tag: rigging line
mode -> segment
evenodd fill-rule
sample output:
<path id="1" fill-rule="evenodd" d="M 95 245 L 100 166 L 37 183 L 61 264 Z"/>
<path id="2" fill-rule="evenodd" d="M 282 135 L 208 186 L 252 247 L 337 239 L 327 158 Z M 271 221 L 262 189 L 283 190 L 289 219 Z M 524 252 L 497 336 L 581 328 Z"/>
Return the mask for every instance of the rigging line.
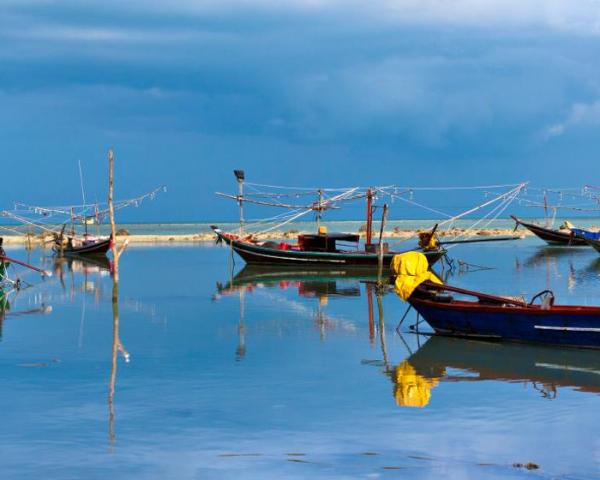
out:
<path id="1" fill-rule="evenodd" d="M 250 203 L 259 205 L 276 207 L 280 208 L 295 209 L 309 209 L 314 210 L 316 201 L 309 205 L 300 205 L 279 203 L 269 202 L 258 200 L 243 198 L 243 203 Z M 227 194 L 220 192 L 215 192 L 216 195 L 219 196 L 236 200 L 240 198 L 235 195 Z M 323 207 L 326 208 L 336 208 L 332 206 L 330 207 Z"/>
<path id="2" fill-rule="evenodd" d="M 15 210 L 17 206 L 23 207 L 27 210 L 40 212 L 45 211 L 55 211 L 63 214 L 70 215 L 70 208 L 91 209 L 97 206 L 103 206 L 108 204 L 105 202 L 80 205 L 72 205 L 50 206 L 46 207 L 42 206 L 28 204 L 21 202 L 14 202 Z M 115 208 L 122 208 L 123 205 L 127 206 L 136 202 L 141 204 L 145 199 L 149 198 L 153 199 L 159 192 L 166 192 L 166 186 L 162 185 L 137 197 L 129 199 L 119 200 L 114 202 Z"/>
<path id="3" fill-rule="evenodd" d="M 495 212 L 497 213 L 488 220 L 487 224 L 483 227 L 478 228 L 487 228 L 493 221 L 497 219 L 499 215 L 503 213 L 517 196 L 519 192 L 515 192 L 514 194 L 510 196 L 505 198 L 502 202 L 494 207 L 487 215 L 482 218 L 478 220 L 468 228 L 467 228 L 465 232 L 455 238 L 456 239 L 466 238 L 468 232 L 472 231 L 482 222 L 487 219 L 487 216 L 491 215 Z M 448 250 L 459 245 L 455 244 L 453 245 L 449 245 L 447 248 Z"/>
<path id="4" fill-rule="evenodd" d="M 290 218 L 301 210 L 296 210 L 291 213 L 286 211 L 286 214 L 282 216 L 280 215 L 278 219 L 274 219 L 260 222 L 260 221 L 250 225 L 249 228 L 251 230 L 255 228 L 257 229 L 273 224 L 276 226 L 283 224 L 281 222 L 288 218 Z M 259 233 L 262 231 L 258 230 L 253 233 Z"/>
<path id="5" fill-rule="evenodd" d="M 35 227 L 41 229 L 41 230 L 46 231 L 53 233 L 57 233 L 59 231 L 57 230 L 53 230 L 49 228 L 47 228 L 42 224 L 36 223 L 27 219 L 23 217 L 20 217 L 11 213 L 7 211 L 3 211 L 0 213 L 4 216 L 9 216 L 7 217 L 13 218 L 21 222 Z"/>
<path id="6" fill-rule="evenodd" d="M 340 191 L 346 191 L 350 189 L 357 189 L 361 187 L 354 187 L 332 188 L 310 187 L 299 187 L 285 186 L 271 185 L 249 182 L 245 182 L 244 185 L 249 185 L 259 187 L 276 189 L 289 190 L 295 190 L 301 192 L 317 192 L 319 189 L 325 191 L 333 191 L 331 192 Z"/>
<path id="7" fill-rule="evenodd" d="M 475 212 L 512 194 L 516 192 L 520 192 L 527 184 L 527 182 L 524 182 L 508 192 L 502 194 L 490 200 L 468 210 L 447 220 L 440 222 L 440 226 L 457 220 L 465 216 Z"/>
<path id="8" fill-rule="evenodd" d="M 475 190 L 488 189 L 501 188 L 516 187 L 521 184 L 500 184 L 498 185 L 469 186 L 461 186 L 439 187 L 409 187 L 397 186 L 397 188 L 402 188 L 409 189 L 413 191 L 438 191 L 465 190 Z"/>
<path id="9" fill-rule="evenodd" d="M 255 193 L 245 193 L 245 195 L 249 195 L 271 197 L 291 197 L 310 196 L 314 196 L 316 192 L 306 192 L 286 193 L 282 193 L 266 192 L 255 188 L 250 184 L 247 188 Z"/>
<path id="10" fill-rule="evenodd" d="M 452 216 L 446 213 L 439 210 L 428 207 L 412 200 L 407 199 L 400 196 L 390 195 L 393 198 L 397 198 L 400 200 L 418 207 L 422 208 L 431 212 L 434 213 L 441 215 L 450 219 Z"/>
<path id="11" fill-rule="evenodd" d="M 456 239 L 461 239 L 459 238 L 466 237 L 467 232 L 474 229 L 476 225 L 483 221 L 490 215 L 503 205 L 505 204 L 505 207 L 500 210 L 494 218 L 488 222 L 488 225 L 503 211 L 507 208 L 510 203 L 518 196 L 520 190 L 514 190 L 513 195 L 509 197 L 505 197 L 508 194 L 504 194 L 494 199 L 490 202 L 486 202 L 486 206 L 504 196 L 504 198 L 500 204 L 496 206 L 487 214 L 483 218 L 479 219 L 473 224 L 467 228 L 465 233 L 457 236 Z M 449 223 L 452 225 L 457 220 L 464 216 L 464 213 L 463 213 L 449 219 L 445 221 L 440 222 L 439 226 Z M 395 243 L 399 244 L 403 243 L 417 236 L 416 231 L 414 234 Z M 451 247 L 458 246 L 456 245 L 452 245 Z M 447 249 L 451 248 L 448 245 Z M 475 207 L 476 209 L 479 207 Z"/>
<path id="12" fill-rule="evenodd" d="M 270 228 L 258 233 L 266 233 L 282 226 L 302 216 L 312 212 L 312 209 L 307 209 L 309 210 L 302 211 L 294 215 L 284 222 L 278 225 L 276 225 Z M 342 201 L 347 197 L 356 191 L 358 188 L 356 188 L 349 190 L 331 198 L 323 203 L 330 203 L 335 202 Z"/>

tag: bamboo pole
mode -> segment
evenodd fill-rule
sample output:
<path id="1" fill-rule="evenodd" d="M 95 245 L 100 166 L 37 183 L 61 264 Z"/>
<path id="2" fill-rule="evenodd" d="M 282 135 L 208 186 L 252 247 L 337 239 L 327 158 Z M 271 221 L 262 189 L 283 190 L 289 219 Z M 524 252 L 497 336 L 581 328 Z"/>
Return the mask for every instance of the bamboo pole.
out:
<path id="1" fill-rule="evenodd" d="M 113 328 L 112 344 L 111 367 L 108 398 L 109 419 L 108 432 L 110 445 L 114 444 L 116 440 L 114 425 L 115 414 L 114 409 L 114 400 L 118 361 L 117 363 L 118 352 L 121 352 L 126 362 L 129 362 L 129 354 L 121 342 L 119 330 L 120 325 L 119 306 L 119 263 L 120 257 L 127 247 L 128 243 L 127 239 L 119 249 L 116 242 L 116 225 L 114 215 L 114 207 L 113 203 L 114 191 L 114 155 L 111 148 L 108 153 L 109 167 L 109 184 L 108 199 L 109 215 L 111 226 L 111 249 L 113 257 L 113 269 L 112 306 Z"/>

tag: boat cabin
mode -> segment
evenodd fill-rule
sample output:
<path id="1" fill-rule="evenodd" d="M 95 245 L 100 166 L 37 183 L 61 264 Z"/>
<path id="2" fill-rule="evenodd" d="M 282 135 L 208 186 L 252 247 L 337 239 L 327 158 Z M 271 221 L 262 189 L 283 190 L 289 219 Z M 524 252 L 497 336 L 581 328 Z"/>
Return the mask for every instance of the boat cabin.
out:
<path id="1" fill-rule="evenodd" d="M 339 241 L 358 244 L 360 238 L 358 234 L 335 233 L 325 233 L 323 234 L 303 234 L 298 236 L 298 245 L 300 249 L 304 251 L 327 252 L 334 253 L 339 251 L 337 243 Z"/>

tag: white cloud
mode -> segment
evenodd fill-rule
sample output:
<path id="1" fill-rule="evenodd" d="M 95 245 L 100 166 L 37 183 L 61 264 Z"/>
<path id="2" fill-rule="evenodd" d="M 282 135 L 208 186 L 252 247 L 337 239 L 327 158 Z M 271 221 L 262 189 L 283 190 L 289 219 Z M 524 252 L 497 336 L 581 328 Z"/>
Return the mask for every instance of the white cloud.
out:
<path id="1" fill-rule="evenodd" d="M 577 103 L 573 104 L 567 117 L 561 122 L 550 126 L 545 130 L 543 135 L 546 140 L 555 137 L 563 135 L 570 129 L 580 126 L 592 127 L 596 126 L 600 126 L 600 100 L 594 101 L 596 102 L 586 104 L 584 103 Z"/>

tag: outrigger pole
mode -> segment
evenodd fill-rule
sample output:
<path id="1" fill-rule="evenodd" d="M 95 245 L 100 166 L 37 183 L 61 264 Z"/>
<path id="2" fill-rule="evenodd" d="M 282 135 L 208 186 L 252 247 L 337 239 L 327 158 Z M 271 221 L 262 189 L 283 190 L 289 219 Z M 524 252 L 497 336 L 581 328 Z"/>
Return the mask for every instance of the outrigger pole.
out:
<path id="1" fill-rule="evenodd" d="M 13 258 L 1 255 L 0 256 L 0 262 L 7 262 L 17 264 L 24 267 L 28 268 L 39 273 L 43 276 L 51 277 L 52 276 L 52 272 L 44 270 L 26 263 Z"/>
<path id="2" fill-rule="evenodd" d="M 244 222 L 243 213 L 243 183 L 245 178 L 245 174 L 243 170 L 234 170 L 234 174 L 237 180 L 238 184 L 238 196 L 237 198 L 239 206 L 240 216 L 240 226 L 239 231 L 240 237 L 243 236 L 243 226 Z"/>

